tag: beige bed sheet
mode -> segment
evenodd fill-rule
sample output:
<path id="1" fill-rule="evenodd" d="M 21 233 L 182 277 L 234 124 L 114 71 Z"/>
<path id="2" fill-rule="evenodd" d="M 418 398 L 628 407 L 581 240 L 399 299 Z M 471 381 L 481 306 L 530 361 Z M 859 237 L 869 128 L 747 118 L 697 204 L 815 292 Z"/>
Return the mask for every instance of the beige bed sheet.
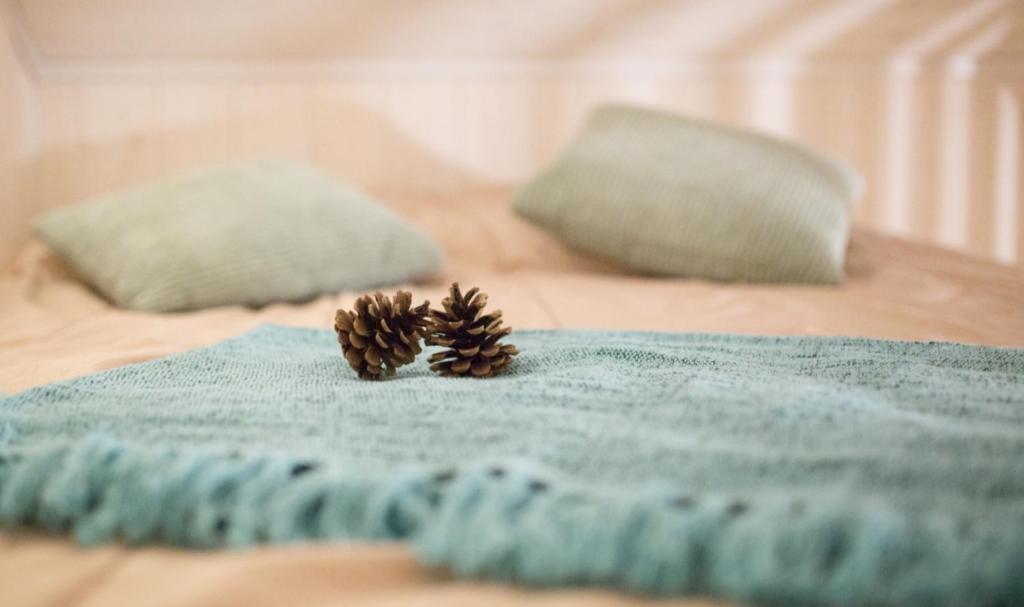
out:
<path id="1" fill-rule="evenodd" d="M 483 287 L 514 328 L 594 328 L 782 334 L 852 335 L 899 339 L 956 341 L 994 345 L 1024 346 L 1024 280 L 1016 270 L 858 230 L 853 235 L 844 287 L 736 285 L 631 276 L 610 265 L 581 258 L 538 231 L 507 214 L 500 193 L 450 201 L 404 200 L 394 205 L 434 235 L 444 246 L 449 259 L 443 276 L 413 288 L 417 296 L 439 301 L 449 279 Z M 647 603 L 647 599 L 598 590 L 534 591 L 497 584 L 456 582 L 444 573 L 417 566 L 406 548 L 397 545 L 266 548 L 237 553 L 194 553 L 163 548 L 82 550 L 66 540 L 29 533 L 0 533 L 0 605 L 463 605 L 602 605 Z M 134 313 L 115 309 L 82 284 L 38 242 L 24 249 L 11 271 L 0 276 L 0 391 L 9 393 L 40 384 L 152 358 L 215 342 L 266 322 L 329 328 L 335 308 L 352 302 L 352 292 L 299 304 L 279 304 L 256 310 L 233 307 L 173 315 Z M 675 603 L 697 605 L 701 601 L 689 600 Z"/>

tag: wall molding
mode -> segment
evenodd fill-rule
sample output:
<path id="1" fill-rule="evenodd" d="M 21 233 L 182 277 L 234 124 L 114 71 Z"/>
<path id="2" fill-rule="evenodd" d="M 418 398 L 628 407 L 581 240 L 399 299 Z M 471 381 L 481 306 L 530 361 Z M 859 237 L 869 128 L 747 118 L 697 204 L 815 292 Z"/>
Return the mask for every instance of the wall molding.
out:
<path id="1" fill-rule="evenodd" d="M 856 58 L 847 60 L 827 59 L 765 58 L 750 60 L 699 58 L 671 62 L 610 60 L 597 62 L 511 61 L 464 62 L 450 61 L 350 61 L 240 62 L 197 61 L 168 63 L 147 61 L 50 59 L 32 57 L 33 71 L 42 83 L 105 81 L 156 81 L 169 79 L 195 81 L 303 81 L 314 80 L 379 81 L 395 80 L 440 81 L 564 80 L 569 81 L 603 80 L 642 81 L 729 80 L 775 80 L 810 79 L 940 76 L 955 78 L 991 78 L 1003 80 L 1024 80 L 1024 64 L 1013 62 L 983 62 L 956 56 L 941 60 L 915 61 Z"/>

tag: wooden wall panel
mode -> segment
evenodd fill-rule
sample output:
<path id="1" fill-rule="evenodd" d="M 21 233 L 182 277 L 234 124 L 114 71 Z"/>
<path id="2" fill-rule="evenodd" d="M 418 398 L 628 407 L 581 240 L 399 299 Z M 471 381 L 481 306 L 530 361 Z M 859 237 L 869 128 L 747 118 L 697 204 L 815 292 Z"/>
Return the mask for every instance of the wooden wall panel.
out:
<path id="1" fill-rule="evenodd" d="M 1023 6 L 1010 0 L 622 0 L 503 3 L 457 0 L 369 3 L 295 0 L 284 13 L 272 2 L 234 15 L 227 0 L 201 2 L 90 0 L 67 5 L 56 0 L 1 0 L 20 23 L 35 51 L 33 146 L 18 168 L 25 183 L 18 222 L 33 213 L 187 168 L 244 157 L 269 155 L 305 159 L 366 188 L 380 192 L 457 194 L 467 190 L 515 187 L 552 160 L 594 105 L 608 100 L 642 103 L 794 138 L 850 160 L 868 177 L 868 189 L 855 214 L 858 222 L 897 234 L 943 244 L 1013 264 L 1022 259 L 1021 114 L 1024 75 Z"/>
<path id="2" fill-rule="evenodd" d="M 12 256 L 24 240 L 24 229 L 34 212 L 32 205 L 25 200 L 24 180 L 25 174 L 24 167 L 29 163 L 32 152 L 32 132 L 35 122 L 33 94 L 24 65 L 25 61 L 19 55 L 18 43 L 10 27 L 11 21 L 8 12 L 0 9 L 0 265 Z"/>

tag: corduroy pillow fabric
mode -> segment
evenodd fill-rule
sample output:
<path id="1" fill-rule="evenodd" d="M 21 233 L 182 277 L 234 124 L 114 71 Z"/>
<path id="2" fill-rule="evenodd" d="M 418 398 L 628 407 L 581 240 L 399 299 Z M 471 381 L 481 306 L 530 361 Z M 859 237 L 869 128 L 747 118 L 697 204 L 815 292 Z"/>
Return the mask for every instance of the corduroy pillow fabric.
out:
<path id="1" fill-rule="evenodd" d="M 626 106 L 605 106 L 595 110 L 571 147 L 548 169 L 513 196 L 512 209 L 571 246 L 646 273 L 727 281 L 837 284 L 842 281 L 852 205 L 863 189 L 862 180 L 849 166 L 804 147 L 756 133 L 661 112 Z"/>
<path id="2" fill-rule="evenodd" d="M 307 166 L 277 161 L 253 161 L 194 173 L 52 212 L 35 223 L 35 232 L 77 270 L 92 285 L 120 307 L 161 312 L 192 310 L 222 305 L 254 305 L 308 299 L 319 294 L 395 283 L 433 274 L 441 269 L 441 251 L 428 237 L 388 209 Z"/>

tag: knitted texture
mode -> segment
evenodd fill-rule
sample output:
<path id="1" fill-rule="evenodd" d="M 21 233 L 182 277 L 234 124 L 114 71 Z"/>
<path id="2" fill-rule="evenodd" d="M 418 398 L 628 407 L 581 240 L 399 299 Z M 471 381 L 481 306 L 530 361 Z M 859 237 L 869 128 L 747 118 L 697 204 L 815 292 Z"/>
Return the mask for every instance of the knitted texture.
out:
<path id="1" fill-rule="evenodd" d="M 594 112 L 574 142 L 556 162 L 517 193 L 510 204 L 517 213 L 575 247 L 632 268 L 651 273 L 731 281 L 825 283 L 841 283 L 852 207 L 863 189 L 863 179 L 843 163 L 802 146 L 745 130 L 632 107 L 606 106 Z"/>
<path id="2" fill-rule="evenodd" d="M 440 249 L 420 230 L 367 196 L 304 165 L 275 161 L 250 161 L 219 168 L 193 172 L 50 212 L 35 224 L 35 232 L 94 286 L 119 307 L 161 312 L 198 309 L 223 305 L 260 305 L 283 301 L 308 299 L 321 294 L 399 283 L 437 273 L 443 264 Z"/>
<path id="3" fill-rule="evenodd" d="M 114 540 L 211 547 L 343 538 L 408 539 L 425 562 L 449 566 L 458 575 L 490 577 L 539 585 L 598 584 L 661 594 L 701 593 L 760 603 L 851 605 L 1012 605 L 1024 600 L 1024 350 L 839 338 L 806 338 L 616 332 L 519 331 L 520 355 L 506 373 L 487 381 L 434 377 L 424 359 L 384 382 L 360 382 L 339 357 L 333 332 L 268 326 L 209 348 L 28 390 L 0 401 L 0 521 L 70 532 L 87 545 Z"/>

